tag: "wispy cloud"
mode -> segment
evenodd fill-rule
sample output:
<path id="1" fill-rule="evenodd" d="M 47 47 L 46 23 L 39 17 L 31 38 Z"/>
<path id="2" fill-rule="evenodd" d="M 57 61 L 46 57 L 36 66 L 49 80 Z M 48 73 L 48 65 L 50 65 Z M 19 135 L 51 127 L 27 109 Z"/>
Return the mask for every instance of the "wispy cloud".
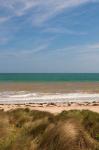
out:
<path id="1" fill-rule="evenodd" d="M 26 14 L 31 10 L 35 12 L 32 14 L 31 14 L 32 16 L 33 21 L 32 19 L 32 21 L 34 25 L 39 25 L 43 23 L 54 16 L 55 16 L 63 11 L 68 9 L 71 8 L 78 7 L 76 6 L 82 5 L 87 3 L 98 2 L 98 0 L 48 0 L 50 1 L 42 0 L 13 0 L 0 0 L 0 7 L 4 8 L 5 9 L 9 10 L 10 14 L 12 15 L 11 11 L 12 13 L 13 11 L 13 17 L 14 15 L 17 16 L 21 16 Z"/>
<path id="2" fill-rule="evenodd" d="M 37 51 L 37 54 L 41 53 L 44 54 L 54 54 L 59 55 L 70 54 L 71 55 L 72 54 L 77 55 L 81 54 L 79 55 L 85 54 L 89 54 L 94 53 L 92 54 L 96 53 L 94 54 L 99 54 L 99 50 L 98 52 L 99 48 L 99 43 L 95 43 L 91 44 L 87 43 L 87 44 L 76 45 L 66 46 L 60 48 L 48 49 L 39 49 L 41 50 Z"/>
<path id="3" fill-rule="evenodd" d="M 44 39 L 46 40 L 41 40 L 39 43 L 39 41 L 34 45 L 36 46 L 33 45 L 31 49 L 15 49 L 17 48 L 13 49 L 8 49 L 10 50 L 6 49 L 1 51 L 0 54 L 0 58 L 19 58 L 26 59 L 27 60 L 31 58 L 35 58 L 35 54 L 37 54 L 41 51 L 43 51 L 47 49 L 48 49 L 49 46 L 51 41 L 53 40 L 51 39 L 48 40 Z M 7 39 L 0 39 L 0 41 L 3 45 L 3 42 L 7 41 L 5 40 Z"/>
<path id="4" fill-rule="evenodd" d="M 0 17 L 0 24 L 3 23 L 4 23 L 9 20 L 9 17 Z"/>
<path id="5" fill-rule="evenodd" d="M 60 34 L 64 34 L 77 35 L 87 35 L 87 33 L 85 32 L 80 32 L 82 31 L 76 32 L 78 31 L 74 31 L 71 29 L 64 28 L 56 27 L 49 27 L 45 29 L 44 28 L 43 32 L 52 33 Z"/>
<path id="6" fill-rule="evenodd" d="M 34 17 L 33 15 L 33 25 L 37 25 L 38 26 L 42 24 L 46 21 L 52 18 L 61 13 L 65 10 L 68 10 L 70 8 L 74 8 L 81 5 L 91 2 L 97 2 L 93 0 L 52 0 L 48 1 L 42 0 L 42 2 L 37 4 L 39 5 L 37 6 L 40 6 L 36 14 L 35 15 Z"/>
<path id="7" fill-rule="evenodd" d="M 63 50 L 65 53 L 66 50 L 71 53 L 75 53 L 75 55 L 78 54 L 82 54 L 80 55 L 84 54 L 88 54 L 88 55 L 92 53 L 93 54 L 98 54 L 99 56 L 99 50 L 98 52 L 99 47 L 99 43 L 93 43 L 91 44 L 87 43 L 89 44 L 77 45 L 76 45 L 64 48 Z"/>
<path id="8" fill-rule="evenodd" d="M 76 7 L 87 4 L 88 3 L 94 3 L 99 2 L 98 0 L 47 0 L 8 0 L 0 0 L 0 7 L 2 11 L 2 16 L 0 16 L 0 27 L 1 27 L 3 22 L 4 26 L 0 30 L 2 33 L 4 30 L 4 35 L 5 35 L 4 39 L 8 38 L 14 34 L 16 33 L 16 29 L 12 30 L 13 28 L 17 28 L 22 29 L 24 25 L 23 26 L 24 22 L 30 22 L 28 23 L 32 25 L 32 27 L 41 27 L 41 32 L 52 33 L 57 34 L 61 34 L 78 35 L 86 35 L 87 33 L 83 31 L 81 31 L 77 32 L 74 28 L 74 30 L 66 27 L 67 28 L 61 27 L 55 27 L 57 26 L 52 27 L 51 25 L 45 26 L 46 22 L 58 15 L 65 11 L 67 11 L 70 9 L 76 8 Z M 6 29 L 9 33 L 6 37 Z M 6 40 L 1 39 L 0 42 L 1 43 Z M 21 23 L 17 21 L 19 20 L 17 19 L 21 20 Z M 25 19 L 22 18 L 26 17 L 25 18 Z M 8 26 L 9 23 L 9 28 Z M 8 25 L 7 23 L 8 21 Z M 22 21 L 23 20 L 25 21 Z"/>
<path id="9" fill-rule="evenodd" d="M 94 71 L 95 66 L 99 66 L 99 43 L 94 41 L 99 41 L 98 36 L 99 32 L 98 28 L 99 24 L 98 16 L 99 12 L 99 0 L 0 0 L 0 69 L 2 72 L 10 69 L 13 70 L 28 71 L 28 70 L 36 72 L 37 71 L 48 71 L 52 72 L 57 71 L 71 71 L 75 70 L 75 66 L 77 70 L 87 70 L 89 67 L 91 71 L 92 66 Z"/>

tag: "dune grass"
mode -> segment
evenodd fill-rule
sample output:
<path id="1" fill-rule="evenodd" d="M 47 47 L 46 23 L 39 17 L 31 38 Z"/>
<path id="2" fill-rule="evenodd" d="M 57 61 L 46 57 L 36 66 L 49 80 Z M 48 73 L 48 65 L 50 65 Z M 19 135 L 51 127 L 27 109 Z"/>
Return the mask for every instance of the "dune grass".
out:
<path id="1" fill-rule="evenodd" d="M 99 114 L 86 110 L 80 111 L 78 110 L 64 111 L 57 115 L 52 114 L 48 112 L 34 111 L 32 111 L 27 108 L 28 109 L 19 109 L 13 110 L 8 112 L 0 111 L 0 150 L 99 150 Z"/>

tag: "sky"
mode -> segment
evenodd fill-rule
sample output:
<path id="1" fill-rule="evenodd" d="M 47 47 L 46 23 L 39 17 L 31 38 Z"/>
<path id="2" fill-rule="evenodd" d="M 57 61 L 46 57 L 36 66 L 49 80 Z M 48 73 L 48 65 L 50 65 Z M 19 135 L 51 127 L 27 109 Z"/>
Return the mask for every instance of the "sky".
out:
<path id="1" fill-rule="evenodd" d="M 56 72 L 63 73 L 99 73 L 99 0 L 0 0 L 0 73 L 19 73 L 23 72 L 30 73 L 30 72 L 35 73 L 58 73 Z"/>

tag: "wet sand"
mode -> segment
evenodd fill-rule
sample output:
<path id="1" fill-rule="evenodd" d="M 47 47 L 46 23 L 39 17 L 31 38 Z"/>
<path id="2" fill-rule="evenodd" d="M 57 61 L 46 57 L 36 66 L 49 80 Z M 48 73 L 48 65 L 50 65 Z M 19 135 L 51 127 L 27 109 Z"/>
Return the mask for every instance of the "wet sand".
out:
<path id="1" fill-rule="evenodd" d="M 99 82 L 37 82 L 27 83 L 21 82 L 23 83 L 18 82 L 20 83 L 12 82 L 4 82 L 6 83 L 1 82 L 0 85 L 0 91 L 26 91 L 41 92 L 52 93 L 56 92 L 65 93 L 76 92 L 80 92 L 99 93 Z"/>
<path id="2" fill-rule="evenodd" d="M 98 93 L 99 93 L 99 82 L 53 82 L 41 82 L 23 83 L 7 82 L 5 83 L 1 82 L 0 85 L 0 91 L 30 91 L 35 92 L 52 93 L 58 92 L 61 93 L 69 93 L 74 92 L 72 93 L 79 92 Z M 99 113 L 99 102 L 94 102 L 94 98 L 93 101 L 93 102 L 80 103 L 76 102 L 72 103 L 53 103 L 31 104 L 27 104 L 19 105 L 21 104 L 16 105 L 12 104 L 11 105 L 3 104 L 0 105 L 0 109 L 6 111 L 15 109 L 20 108 L 28 108 L 32 110 L 35 110 L 48 111 L 52 113 L 58 113 L 64 110 L 68 111 L 69 110 L 74 110 L 72 109 L 81 110 L 86 109 L 97 112 Z"/>

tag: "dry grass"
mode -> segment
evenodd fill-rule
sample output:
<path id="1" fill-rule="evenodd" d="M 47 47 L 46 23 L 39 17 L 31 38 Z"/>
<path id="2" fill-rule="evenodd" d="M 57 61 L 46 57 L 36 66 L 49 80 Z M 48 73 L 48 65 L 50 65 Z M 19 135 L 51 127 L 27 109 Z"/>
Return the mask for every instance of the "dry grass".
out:
<path id="1" fill-rule="evenodd" d="M 17 109 L 12 111 L 6 112 L 0 111 L 0 150 L 99 150 L 99 114 L 87 110 L 83 111 L 79 111 L 75 110 L 71 111 L 64 111 L 56 116 L 50 113 L 46 112 L 35 111 L 31 111 L 28 109 Z"/>
<path id="2" fill-rule="evenodd" d="M 96 147 L 97 143 L 98 142 L 94 142 L 96 141 L 90 137 L 81 126 L 79 123 L 74 120 L 69 120 L 65 122 L 59 122 L 55 127 L 55 125 L 45 133 L 45 136 L 42 141 L 40 145 L 39 149 L 44 150 L 42 149 L 47 150 L 67 150 L 65 149 L 70 150 L 95 150 L 97 146 Z"/>

